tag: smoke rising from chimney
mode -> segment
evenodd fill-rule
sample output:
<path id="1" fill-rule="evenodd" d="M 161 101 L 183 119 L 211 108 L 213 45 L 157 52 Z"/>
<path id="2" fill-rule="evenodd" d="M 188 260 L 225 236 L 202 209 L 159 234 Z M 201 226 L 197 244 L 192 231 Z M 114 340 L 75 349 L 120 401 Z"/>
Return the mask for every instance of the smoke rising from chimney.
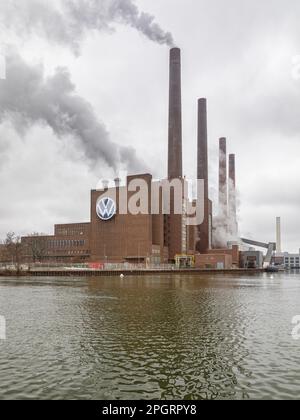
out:
<path id="1" fill-rule="evenodd" d="M 119 147 L 111 141 L 105 125 L 98 120 L 91 105 L 82 98 L 76 95 L 75 88 L 66 69 L 59 68 L 52 77 L 45 79 L 41 67 L 30 67 L 19 56 L 11 54 L 7 59 L 9 77 L 6 82 L 0 84 L 0 122 L 9 117 L 18 131 L 23 132 L 35 123 L 44 124 L 50 126 L 58 137 L 69 135 L 77 138 L 81 143 L 86 156 L 92 164 L 102 159 L 111 167 L 115 169 L 122 163 L 128 169 L 132 171 L 146 170 L 144 164 L 138 160 L 135 149 L 128 147 Z M 173 38 L 171 34 L 162 30 L 153 16 L 139 11 L 138 7 L 130 0 L 55 0 L 48 2 L 41 0 L 29 0 L 18 2 L 14 0 L 0 0 L 0 35 L 3 40 L 20 38 L 23 42 L 33 35 L 44 38 L 49 42 L 71 48 L 76 55 L 80 52 L 80 44 L 86 34 L 91 31 L 114 31 L 112 24 L 117 23 L 128 25 L 142 33 L 149 39 L 160 44 L 173 45 Z"/>
<path id="2" fill-rule="evenodd" d="M 44 0 L 29 0 L 16 2 L 15 0 L 0 0 L 1 15 L 0 16 L 0 25 L 6 30 L 11 30 L 15 34 L 26 36 L 36 34 L 45 38 L 49 41 L 56 44 L 66 45 L 72 49 L 77 55 L 80 50 L 80 43 L 88 31 L 106 31 L 110 32 L 114 31 L 112 24 L 124 24 L 133 27 L 152 41 L 172 47 L 174 44 L 172 34 L 163 30 L 155 21 L 155 17 L 145 12 L 140 12 L 138 8 L 132 0 L 55 0 L 51 2 L 47 2 Z"/>
<path id="3" fill-rule="evenodd" d="M 218 215 L 214 216 L 213 221 L 213 248 L 227 248 L 228 242 L 240 242 L 238 227 L 238 223 L 236 218 L 233 218 L 233 214 L 230 210 L 230 204 L 229 207 L 229 214 L 227 218 L 226 224 L 224 224 L 224 218 Z M 239 204 L 236 193 L 236 205 L 235 209 L 239 207 Z M 230 185 L 232 181 L 229 181 L 229 187 Z"/>
<path id="4" fill-rule="evenodd" d="M 120 147 L 111 141 L 110 136 L 104 124 L 99 121 L 91 105 L 85 100 L 76 94 L 75 87 L 67 70 L 63 68 L 58 68 L 53 76 L 45 78 L 42 66 L 29 66 L 18 54 L 11 54 L 7 59 L 7 80 L 0 80 L 0 122 L 10 119 L 18 132 L 22 134 L 35 124 L 48 125 L 58 137 L 67 136 L 78 139 L 86 157 L 93 168 L 102 159 L 110 168 L 117 169 L 121 163 L 132 170 L 140 170 L 141 162 L 137 159 L 134 148 Z"/>
<path id="5" fill-rule="evenodd" d="M 229 155 L 229 162 L 228 166 L 229 170 L 229 176 L 227 176 L 227 154 L 226 139 L 222 137 L 219 142 L 219 208 L 218 215 L 214 217 L 214 227 L 213 244 L 215 248 L 225 248 L 230 241 L 235 242 L 239 241 L 238 234 L 237 209 L 236 176 L 235 169 L 235 155 Z"/>

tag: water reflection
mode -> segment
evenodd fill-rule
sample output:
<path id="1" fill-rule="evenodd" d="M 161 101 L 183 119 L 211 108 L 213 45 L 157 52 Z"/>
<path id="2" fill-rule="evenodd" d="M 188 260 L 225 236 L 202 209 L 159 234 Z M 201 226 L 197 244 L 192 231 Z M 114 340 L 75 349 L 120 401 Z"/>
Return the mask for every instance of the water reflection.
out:
<path id="1" fill-rule="evenodd" d="M 50 279 L 0 280 L 0 314 L 7 316 L 9 328 L 9 340 L 0 343 L 0 367 L 1 371 L 0 398 L 58 398 L 131 399 L 180 399 L 297 398 L 300 392 L 299 373 L 299 343 L 290 340 L 290 320 L 297 313 L 300 294 L 299 274 L 280 275 L 225 276 L 185 277 L 185 276 L 137 278 Z"/>

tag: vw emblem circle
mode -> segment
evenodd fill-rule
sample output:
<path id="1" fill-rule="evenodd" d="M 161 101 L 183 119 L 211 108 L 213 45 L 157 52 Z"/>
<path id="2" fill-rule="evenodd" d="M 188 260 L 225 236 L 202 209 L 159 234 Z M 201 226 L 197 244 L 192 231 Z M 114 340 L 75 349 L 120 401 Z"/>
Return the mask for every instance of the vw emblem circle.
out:
<path id="1" fill-rule="evenodd" d="M 97 201 L 96 210 L 96 212 L 99 218 L 104 221 L 107 221 L 113 218 L 116 214 L 116 204 L 114 200 L 112 198 L 108 197 L 103 197 Z"/>

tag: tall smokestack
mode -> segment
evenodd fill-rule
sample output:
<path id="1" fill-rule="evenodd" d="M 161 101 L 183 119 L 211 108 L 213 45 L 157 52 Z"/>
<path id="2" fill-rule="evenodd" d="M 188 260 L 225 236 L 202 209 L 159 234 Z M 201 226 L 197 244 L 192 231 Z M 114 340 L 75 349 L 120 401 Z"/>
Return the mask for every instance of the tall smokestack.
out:
<path id="1" fill-rule="evenodd" d="M 228 194 L 227 185 L 227 147 L 226 142 L 227 144 L 226 138 L 220 138 L 219 143 L 219 211 L 220 217 L 223 217 L 227 222 L 228 210 L 228 203 L 227 192 Z"/>
<path id="2" fill-rule="evenodd" d="M 169 128 L 168 151 L 168 178 L 171 180 L 182 178 L 183 173 L 182 164 L 182 119 L 181 86 L 181 52 L 179 48 L 172 48 L 170 51 L 170 69 L 169 102 Z M 176 255 L 186 252 L 183 242 L 183 220 L 181 214 L 176 214 L 175 209 L 176 205 L 174 191 L 170 197 L 170 214 L 168 218 L 168 236 L 169 260 L 174 261 Z"/>
<path id="3" fill-rule="evenodd" d="M 229 213 L 230 233 L 234 236 L 236 236 L 238 232 L 237 218 L 236 199 L 236 174 L 235 159 L 235 155 L 230 153 L 229 158 Z"/>
<path id="4" fill-rule="evenodd" d="M 182 178 L 182 120 L 181 85 L 181 52 L 179 48 L 172 48 L 170 51 L 170 65 L 169 98 L 169 130 L 168 153 L 168 179 Z"/>
<path id="5" fill-rule="evenodd" d="M 276 219 L 276 245 L 277 253 L 281 253 L 282 251 L 281 234 L 281 219 L 282 218 L 278 217 Z"/>
<path id="6" fill-rule="evenodd" d="M 207 124 L 207 101 L 204 97 L 198 100 L 198 147 L 197 156 L 198 160 L 197 167 L 197 176 L 199 180 L 204 180 L 204 219 L 203 224 L 199 226 L 198 233 L 198 241 L 196 247 L 198 252 L 203 253 L 207 252 L 209 248 L 209 209 L 208 186 L 208 147 Z"/>

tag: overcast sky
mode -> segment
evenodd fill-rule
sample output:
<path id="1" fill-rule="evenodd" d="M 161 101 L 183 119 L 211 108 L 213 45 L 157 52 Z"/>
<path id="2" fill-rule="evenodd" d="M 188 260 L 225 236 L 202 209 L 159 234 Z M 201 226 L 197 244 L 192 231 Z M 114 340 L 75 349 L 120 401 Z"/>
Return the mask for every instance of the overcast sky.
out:
<path id="1" fill-rule="evenodd" d="M 147 170 L 163 178 L 167 169 L 168 60 L 171 40 L 182 49 L 183 121 L 185 175 L 196 177 L 196 137 L 197 97 L 208 97 L 210 177 L 211 196 L 217 206 L 218 137 L 227 136 L 229 152 L 237 154 L 237 182 L 239 193 L 239 214 L 241 235 L 264 241 L 275 241 L 275 216 L 282 216 L 284 250 L 297 251 L 300 246 L 300 190 L 298 185 L 300 166 L 300 52 L 300 4 L 298 0 L 135 0 L 102 0 L 87 2 L 83 0 L 28 0 L 24 1 L 0 0 L 0 51 L 7 56 L 7 80 L 0 83 L 0 238 L 12 230 L 19 234 L 36 232 L 52 233 L 54 223 L 89 221 L 90 190 L 96 187 L 99 178 L 114 176 L 118 168 L 129 167 L 130 172 Z M 148 15 L 140 12 L 152 14 L 156 21 L 151 21 Z M 90 6 L 98 3 L 96 10 Z"/>

